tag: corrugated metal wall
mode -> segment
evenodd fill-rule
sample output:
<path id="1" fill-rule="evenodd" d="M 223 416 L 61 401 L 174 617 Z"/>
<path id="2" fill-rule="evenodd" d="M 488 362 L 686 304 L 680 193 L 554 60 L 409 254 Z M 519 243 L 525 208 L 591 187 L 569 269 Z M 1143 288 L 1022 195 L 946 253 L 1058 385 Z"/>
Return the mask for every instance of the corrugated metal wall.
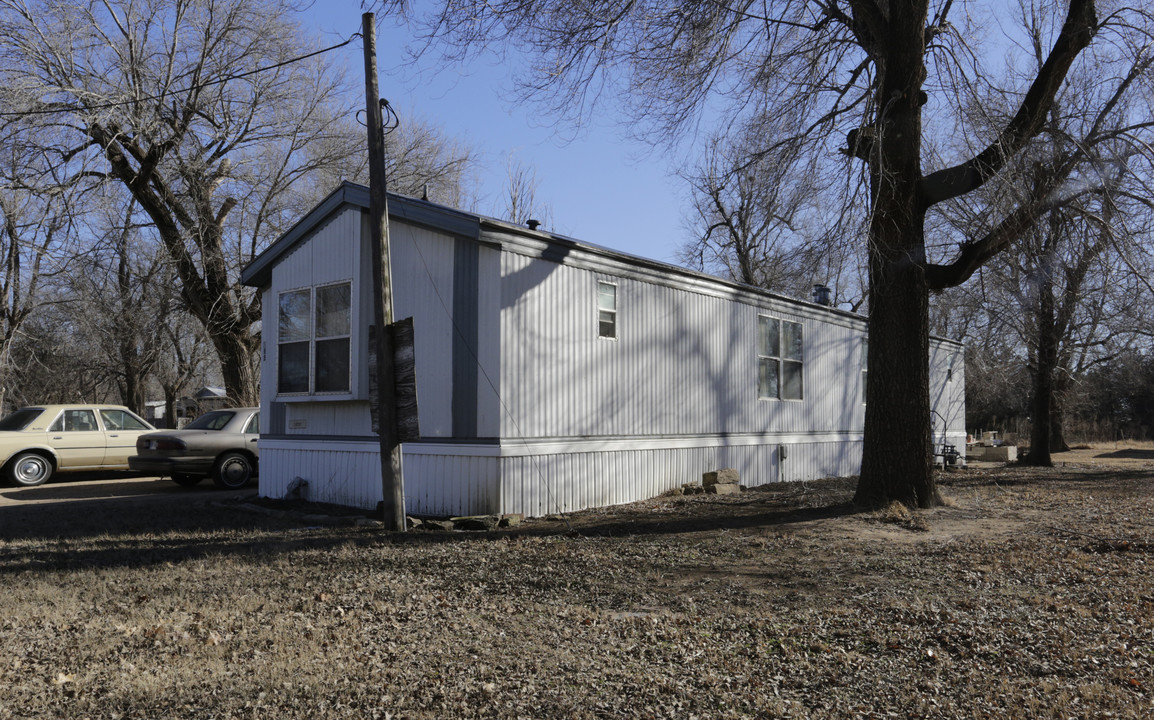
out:
<path id="1" fill-rule="evenodd" d="M 372 443 L 354 443 L 335 441 L 296 441 L 261 439 L 260 494 L 269 497 L 284 497 L 294 479 L 300 477 L 308 482 L 307 498 L 312 501 L 323 502 L 370 509 L 375 508 L 383 497 L 381 485 L 379 455 Z"/>
<path id="2" fill-rule="evenodd" d="M 707 446 L 691 448 L 659 448 L 501 457 L 501 494 L 503 511 L 535 516 L 638 501 L 649 498 L 691 482 L 700 482 L 703 472 L 724 468 L 738 469 L 743 484 L 751 487 L 778 481 L 800 481 L 857 474 L 860 468 L 861 441 L 788 443 L 785 461 L 780 460 L 780 445 Z"/>
<path id="3" fill-rule="evenodd" d="M 413 317 L 417 368 L 417 387 L 421 433 L 426 437 L 450 437 L 452 433 L 452 396 L 453 384 L 452 347 L 454 332 L 451 314 L 453 299 L 454 237 L 406 224 L 394 220 L 391 224 L 392 264 L 396 318 Z"/>
<path id="4" fill-rule="evenodd" d="M 964 454 L 965 450 L 965 373 L 964 348 L 956 343 L 932 340 L 930 344 L 930 397 L 935 413 L 932 423 L 934 442 L 953 444 Z"/>
<path id="5" fill-rule="evenodd" d="M 633 448 L 626 442 L 615 443 L 619 449 L 537 453 L 510 447 L 419 444 L 405 445 L 404 466 L 406 510 L 411 514 L 445 516 L 505 513 L 520 513 L 533 516 L 643 500 L 690 482 L 699 482 L 704 471 L 727 467 L 738 468 L 743 484 L 753 487 L 779 480 L 800 481 L 855 474 L 860 466 L 860 440 L 856 441 L 789 443 L 784 462 L 778 444 L 659 448 Z M 375 442 L 299 440 L 271 440 L 262 442 L 261 494 L 281 498 L 296 476 L 308 481 L 308 499 L 374 509 L 381 499 L 380 468 Z"/>
<path id="6" fill-rule="evenodd" d="M 818 319 L 820 311 L 768 300 L 763 307 L 645 281 L 557 264 L 508 252 L 502 258 L 502 395 L 509 412 L 502 422 L 502 438 L 587 437 L 817 431 L 860 431 L 864 416 L 860 399 L 860 338 L 865 330 Z M 757 318 L 760 313 L 803 324 L 805 353 L 804 369 L 805 396 L 802 401 L 757 399 Z M 618 340 L 599 338 L 595 296 L 598 280 L 618 285 Z"/>

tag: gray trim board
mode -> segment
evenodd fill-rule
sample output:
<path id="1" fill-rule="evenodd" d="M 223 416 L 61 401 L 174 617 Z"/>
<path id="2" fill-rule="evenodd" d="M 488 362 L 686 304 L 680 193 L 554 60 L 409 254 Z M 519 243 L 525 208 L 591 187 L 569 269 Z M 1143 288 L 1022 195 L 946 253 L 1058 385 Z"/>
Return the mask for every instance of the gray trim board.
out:
<path id="1" fill-rule="evenodd" d="M 451 401 L 452 435 L 459 438 L 476 437 L 478 432 L 478 381 L 477 352 L 479 337 L 479 244 L 459 237 L 455 242 L 454 253 L 452 315 L 454 330 L 452 345 L 452 380 Z"/>

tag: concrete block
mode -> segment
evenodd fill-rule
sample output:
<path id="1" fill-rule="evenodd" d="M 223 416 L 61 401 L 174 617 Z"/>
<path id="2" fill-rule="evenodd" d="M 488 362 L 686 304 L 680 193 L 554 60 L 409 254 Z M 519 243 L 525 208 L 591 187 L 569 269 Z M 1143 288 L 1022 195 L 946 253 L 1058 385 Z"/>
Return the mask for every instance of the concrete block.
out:
<path id="1" fill-rule="evenodd" d="M 707 488 L 713 485 L 724 484 L 733 484 L 735 485 L 739 483 L 739 474 L 737 470 L 732 468 L 727 468 L 719 470 L 707 472 L 703 474 L 702 485 Z"/>
<path id="2" fill-rule="evenodd" d="M 967 452 L 969 459 L 978 460 L 989 462 L 1015 462 L 1017 459 L 1017 447 L 1012 445 L 1007 446 L 989 447 L 978 447 L 970 448 Z"/>

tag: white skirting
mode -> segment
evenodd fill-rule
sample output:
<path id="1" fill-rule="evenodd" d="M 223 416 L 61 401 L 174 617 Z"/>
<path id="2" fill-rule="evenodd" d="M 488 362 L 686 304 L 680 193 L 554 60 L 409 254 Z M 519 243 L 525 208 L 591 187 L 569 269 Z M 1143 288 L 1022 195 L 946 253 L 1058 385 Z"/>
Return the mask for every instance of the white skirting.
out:
<path id="1" fill-rule="evenodd" d="M 700 479 L 703 472 L 725 468 L 738 469 L 743 485 L 754 486 L 780 481 L 797 481 L 858 474 L 862 448 L 860 435 L 830 433 L 817 436 L 764 436 L 605 440 L 574 440 L 486 445 L 414 443 L 403 446 L 406 511 L 411 514 L 439 516 L 520 513 L 530 517 L 643 500 Z M 309 500 L 373 509 L 382 498 L 377 442 L 261 439 L 260 494 L 269 497 L 283 497 L 297 476 L 307 481 Z"/>

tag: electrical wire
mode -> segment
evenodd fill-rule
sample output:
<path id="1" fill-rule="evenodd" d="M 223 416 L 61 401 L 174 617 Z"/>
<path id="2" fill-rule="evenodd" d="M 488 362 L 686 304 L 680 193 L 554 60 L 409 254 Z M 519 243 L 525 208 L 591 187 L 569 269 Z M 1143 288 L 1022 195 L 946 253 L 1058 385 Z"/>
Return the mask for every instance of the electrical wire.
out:
<path id="1" fill-rule="evenodd" d="M 211 80 L 179 90 L 169 91 L 154 95 L 81 107 L 60 107 L 0 112 L 0 117 L 59 114 L 108 109 L 125 106 L 142 102 L 162 100 L 169 96 L 179 95 L 277 69 L 309 59 L 344 47 L 360 36 L 359 31 L 343 42 L 283 61 L 241 73 Z"/>

